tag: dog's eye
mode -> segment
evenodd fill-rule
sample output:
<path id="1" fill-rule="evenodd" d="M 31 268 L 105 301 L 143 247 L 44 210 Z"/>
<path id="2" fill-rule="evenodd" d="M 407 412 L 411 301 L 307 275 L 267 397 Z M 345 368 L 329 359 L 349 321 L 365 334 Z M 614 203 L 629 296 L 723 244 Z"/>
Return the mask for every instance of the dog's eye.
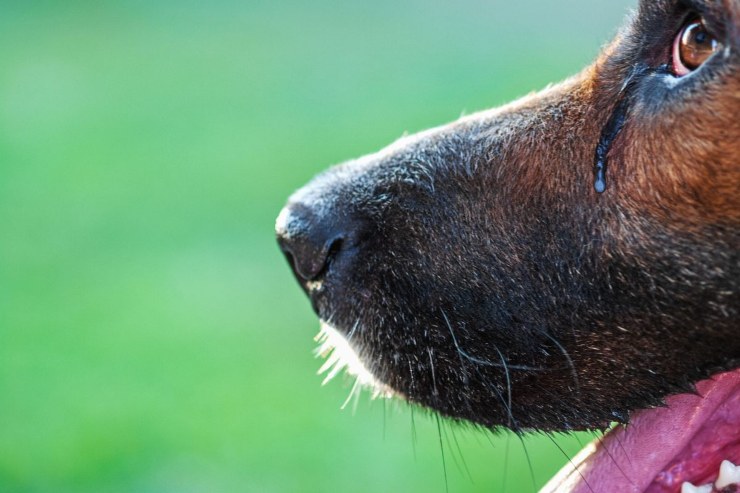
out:
<path id="1" fill-rule="evenodd" d="M 719 47 L 718 41 L 709 33 L 701 19 L 695 18 L 689 22 L 683 27 L 674 40 L 672 54 L 672 61 L 673 71 L 676 76 L 682 76 L 686 75 L 700 67 Z"/>

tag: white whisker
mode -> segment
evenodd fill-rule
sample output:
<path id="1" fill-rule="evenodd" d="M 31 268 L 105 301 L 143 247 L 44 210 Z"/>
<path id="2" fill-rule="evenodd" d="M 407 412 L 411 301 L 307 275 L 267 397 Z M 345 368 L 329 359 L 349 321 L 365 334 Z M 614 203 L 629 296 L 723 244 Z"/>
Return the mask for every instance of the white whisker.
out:
<path id="1" fill-rule="evenodd" d="M 349 395 L 343 405 L 342 410 L 355 397 L 354 405 L 355 409 L 362 388 L 369 388 L 372 398 L 382 397 L 386 398 L 398 394 L 393 389 L 376 379 L 364 364 L 348 339 L 326 322 L 322 321 L 320 331 L 314 339 L 318 344 L 316 351 L 317 356 L 326 359 L 319 369 L 318 374 L 326 374 L 322 382 L 325 385 L 343 371 L 355 377 L 355 381 Z M 351 332 L 354 333 L 358 328 L 359 320 L 354 326 Z"/>
<path id="2" fill-rule="evenodd" d="M 355 394 L 355 393 L 359 393 L 359 380 L 357 377 L 348 396 L 343 403 L 340 408 L 341 410 L 345 409 L 347 405 Z"/>

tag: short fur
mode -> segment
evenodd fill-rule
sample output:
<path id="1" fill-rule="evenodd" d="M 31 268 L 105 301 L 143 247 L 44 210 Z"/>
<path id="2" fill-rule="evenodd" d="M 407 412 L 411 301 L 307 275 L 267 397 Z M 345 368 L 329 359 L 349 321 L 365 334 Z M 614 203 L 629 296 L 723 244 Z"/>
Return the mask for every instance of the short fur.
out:
<path id="1" fill-rule="evenodd" d="M 667 395 L 691 389 L 692 383 L 717 371 L 737 367 L 740 360 L 740 193 L 740 3 L 736 0 L 643 0 L 634 18 L 592 66 L 570 80 L 502 108 L 466 117 L 452 124 L 399 140 L 383 151 L 329 170 L 291 198 L 293 221 L 278 231 L 286 253 L 296 257 L 286 239 L 321 231 L 332 243 L 325 267 L 315 276 L 298 276 L 320 317 L 345 333 L 375 377 L 409 400 L 434 409 L 444 415 L 492 427 L 502 425 L 513 429 L 568 430 L 603 428 L 613 421 L 626 422 L 633 410 L 659 405 Z M 672 41 L 690 15 L 701 14 L 725 47 L 696 72 L 677 80 L 667 69 Z M 605 193 L 594 191 L 594 152 L 607 122 L 622 98 L 628 98 L 625 125 L 609 148 Z"/>

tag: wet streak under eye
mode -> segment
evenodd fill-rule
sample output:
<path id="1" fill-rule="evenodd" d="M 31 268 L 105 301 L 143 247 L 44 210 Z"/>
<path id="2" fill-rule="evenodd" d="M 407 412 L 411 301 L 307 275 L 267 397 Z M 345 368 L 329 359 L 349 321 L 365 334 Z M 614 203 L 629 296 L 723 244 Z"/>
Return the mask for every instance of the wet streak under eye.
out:
<path id="1" fill-rule="evenodd" d="M 619 98 L 608 120 L 602 129 L 600 137 L 596 147 L 594 161 L 594 188 L 597 193 L 603 193 L 606 189 L 606 177 L 608 162 L 608 154 L 614 142 L 624 126 L 633 100 L 633 94 L 640 81 L 647 76 L 658 73 L 669 73 L 667 66 L 663 65 L 657 68 L 650 67 L 645 65 L 636 65 L 620 90 Z"/>

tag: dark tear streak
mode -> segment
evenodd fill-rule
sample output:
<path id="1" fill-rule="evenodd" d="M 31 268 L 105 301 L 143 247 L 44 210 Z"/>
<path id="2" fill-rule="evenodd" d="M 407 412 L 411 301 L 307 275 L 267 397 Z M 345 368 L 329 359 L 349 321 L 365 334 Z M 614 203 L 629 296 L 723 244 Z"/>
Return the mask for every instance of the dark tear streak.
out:
<path id="1" fill-rule="evenodd" d="M 623 127 L 626 119 L 626 114 L 629 108 L 630 98 L 624 94 L 615 107 L 609 119 L 602 130 L 600 138 L 596 148 L 594 163 L 594 173 L 595 177 L 594 186 L 596 192 L 601 193 L 605 191 L 606 185 L 607 156 L 613 142 L 616 138 Z"/>
<path id="2" fill-rule="evenodd" d="M 639 81 L 644 77 L 651 74 L 667 70 L 664 66 L 653 68 L 638 63 L 633 69 L 625 81 L 619 94 L 619 98 L 610 116 L 602 130 L 599 141 L 596 148 L 594 162 L 594 188 L 597 193 L 603 193 L 606 188 L 606 175 L 608 160 L 608 154 L 614 141 L 624 126 L 633 98 L 633 92 Z"/>

